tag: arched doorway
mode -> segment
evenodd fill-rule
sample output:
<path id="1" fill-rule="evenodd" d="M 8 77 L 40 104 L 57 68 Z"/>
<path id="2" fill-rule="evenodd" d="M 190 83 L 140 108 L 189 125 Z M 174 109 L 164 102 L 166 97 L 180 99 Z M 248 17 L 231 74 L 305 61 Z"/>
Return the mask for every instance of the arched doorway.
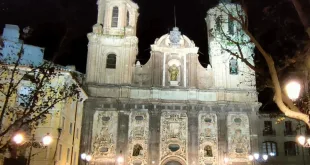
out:
<path id="1" fill-rule="evenodd" d="M 182 165 L 180 162 L 176 161 L 170 161 L 165 164 L 166 165 Z"/>
<path id="2" fill-rule="evenodd" d="M 187 165 L 187 163 L 180 157 L 175 156 L 171 156 L 163 160 L 160 164 L 163 165 Z"/>

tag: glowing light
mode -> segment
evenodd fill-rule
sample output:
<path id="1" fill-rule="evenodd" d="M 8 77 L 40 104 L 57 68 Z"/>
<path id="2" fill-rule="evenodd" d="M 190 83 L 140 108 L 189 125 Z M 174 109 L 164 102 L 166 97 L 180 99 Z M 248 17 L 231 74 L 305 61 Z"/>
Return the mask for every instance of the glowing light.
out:
<path id="1" fill-rule="evenodd" d="M 297 139 L 299 143 L 299 144 L 304 145 L 306 141 L 306 140 L 305 136 L 299 136 Z M 309 140 L 309 139 L 308 138 L 308 140 Z"/>
<path id="2" fill-rule="evenodd" d="M 224 159 L 224 163 L 228 163 L 229 159 L 230 158 L 225 157 Z"/>
<path id="3" fill-rule="evenodd" d="M 276 153 L 272 152 L 268 154 L 271 156 L 275 156 L 275 154 Z"/>
<path id="4" fill-rule="evenodd" d="M 87 160 L 85 161 L 89 161 L 93 158 L 92 157 L 91 155 L 87 155 L 85 159 Z"/>
<path id="5" fill-rule="evenodd" d="M 42 142 L 43 140 L 43 145 L 47 146 L 48 145 L 52 142 L 52 138 L 48 133 L 47 135 L 43 137 Z"/>
<path id="6" fill-rule="evenodd" d="M 81 155 L 81 159 L 83 160 L 87 160 L 86 159 L 87 154 L 86 153 L 82 153 Z"/>
<path id="7" fill-rule="evenodd" d="M 250 161 L 253 161 L 254 158 L 253 155 L 249 155 L 248 158 Z"/>
<path id="8" fill-rule="evenodd" d="M 268 158 L 268 156 L 269 155 L 265 154 L 262 156 L 264 158 L 262 159 L 266 161 Z"/>
<path id="9" fill-rule="evenodd" d="M 258 153 L 254 153 L 253 155 L 256 160 L 259 159 L 259 154 Z"/>
<path id="10" fill-rule="evenodd" d="M 288 83 L 285 88 L 288 96 L 290 99 L 295 100 L 299 97 L 300 92 L 301 88 L 301 85 L 297 82 L 293 81 L 289 83 Z"/>
<path id="11" fill-rule="evenodd" d="M 117 159 L 118 164 L 119 163 L 123 163 L 124 162 L 124 158 L 121 156 L 120 155 Z"/>
<path id="12" fill-rule="evenodd" d="M 13 137 L 13 141 L 17 144 L 21 144 L 23 142 L 24 138 L 22 134 L 17 134 Z"/>

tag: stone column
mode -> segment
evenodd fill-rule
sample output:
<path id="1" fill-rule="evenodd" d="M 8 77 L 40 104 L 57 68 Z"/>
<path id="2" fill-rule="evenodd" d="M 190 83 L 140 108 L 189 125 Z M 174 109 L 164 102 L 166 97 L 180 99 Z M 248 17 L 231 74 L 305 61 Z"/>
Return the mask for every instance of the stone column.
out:
<path id="1" fill-rule="evenodd" d="M 227 151 L 228 153 L 227 146 L 228 145 L 227 142 L 228 139 L 227 134 L 227 120 L 226 115 L 227 117 L 227 112 L 222 109 L 218 112 L 217 111 L 217 116 L 218 122 L 217 120 L 218 126 L 218 160 L 218 164 L 220 165 L 224 164 L 224 159 L 226 155 Z"/>
<path id="2" fill-rule="evenodd" d="M 149 118 L 149 143 L 148 150 L 149 158 L 148 163 L 149 165 L 153 165 L 151 161 L 155 161 L 154 165 L 159 165 L 160 153 L 160 126 L 161 116 L 161 112 L 159 109 L 155 108 L 156 109 L 150 109 L 149 112 L 150 117 Z"/>
<path id="3" fill-rule="evenodd" d="M 125 157 L 124 158 L 124 161 L 123 165 L 126 165 L 128 152 L 128 138 L 129 116 L 129 112 L 124 111 L 120 111 L 118 115 L 118 123 L 117 136 L 116 153 L 116 157 L 121 156 Z"/>
<path id="4" fill-rule="evenodd" d="M 250 137 L 251 151 L 252 153 L 257 152 L 259 152 L 259 141 L 258 136 L 259 132 L 258 131 L 262 130 L 260 129 L 260 125 L 258 117 L 257 112 L 256 110 L 253 111 L 248 113 L 249 117 Z"/>
<path id="5" fill-rule="evenodd" d="M 199 144 L 198 143 L 198 111 L 195 109 L 191 109 L 187 111 L 188 119 L 188 164 L 191 165 L 197 165 L 199 164 L 198 157 Z"/>
<path id="6" fill-rule="evenodd" d="M 95 105 L 94 100 L 89 99 L 84 102 L 84 106 L 82 120 L 81 134 L 80 143 L 80 154 L 86 152 L 91 152 L 92 135 L 93 125 L 93 119 L 95 111 L 96 103 Z M 79 161 L 79 164 L 81 164 L 81 162 L 83 161 Z M 79 155 L 79 160 L 80 160 L 80 156 Z"/>

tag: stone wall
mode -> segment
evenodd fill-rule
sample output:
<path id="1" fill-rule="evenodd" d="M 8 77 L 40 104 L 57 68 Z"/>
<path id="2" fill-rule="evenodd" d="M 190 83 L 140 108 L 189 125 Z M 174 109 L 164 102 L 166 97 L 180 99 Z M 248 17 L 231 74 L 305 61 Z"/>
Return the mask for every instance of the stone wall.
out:
<path id="1" fill-rule="evenodd" d="M 81 144 L 81 152 L 90 151 L 93 155 L 92 165 L 110 165 L 114 164 L 118 156 L 124 156 L 126 165 L 147 164 L 154 164 L 159 165 L 168 163 L 170 161 L 177 161 L 184 165 L 203 165 L 207 164 L 218 165 L 222 164 L 224 157 L 228 157 L 238 163 L 243 162 L 247 163 L 247 155 L 251 148 L 257 148 L 256 143 L 252 139 L 252 134 L 249 128 L 249 122 L 256 119 L 253 114 L 256 114 L 257 107 L 253 103 L 253 108 L 239 104 L 232 106 L 227 104 L 217 105 L 183 103 L 143 102 L 138 100 L 90 98 L 85 105 Z M 242 135 L 247 141 L 247 149 L 240 151 L 238 149 L 239 155 L 233 154 L 237 149 L 229 146 L 239 146 L 238 142 L 233 141 L 235 135 L 233 130 L 239 128 L 238 124 L 233 126 L 230 123 L 235 121 L 240 122 L 237 118 L 242 119 Z M 207 146 L 211 147 L 209 150 Z"/>

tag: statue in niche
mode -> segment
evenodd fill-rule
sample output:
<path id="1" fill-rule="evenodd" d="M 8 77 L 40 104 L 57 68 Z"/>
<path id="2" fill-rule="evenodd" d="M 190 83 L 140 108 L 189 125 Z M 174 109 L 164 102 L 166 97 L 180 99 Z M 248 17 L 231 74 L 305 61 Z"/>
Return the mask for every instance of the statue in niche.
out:
<path id="1" fill-rule="evenodd" d="M 143 149 L 141 145 L 137 144 L 135 146 L 134 144 L 133 152 L 132 156 L 137 156 L 142 155 L 142 151 Z"/>
<path id="2" fill-rule="evenodd" d="M 212 147 L 210 145 L 206 145 L 208 146 L 205 146 L 204 151 L 204 157 L 213 157 L 212 151 Z"/>
<path id="3" fill-rule="evenodd" d="M 175 138 L 179 137 L 180 125 L 177 123 L 170 123 L 170 131 L 169 129 L 171 136 L 171 138 Z"/>
<path id="4" fill-rule="evenodd" d="M 170 76 L 170 81 L 177 81 L 177 79 L 179 71 L 176 65 L 174 63 L 171 67 L 170 65 L 168 72 L 169 70 Z"/>
<path id="5" fill-rule="evenodd" d="M 205 131 L 205 136 L 207 137 L 211 137 L 211 129 L 210 128 L 206 128 Z"/>
<path id="6" fill-rule="evenodd" d="M 232 57 L 229 62 L 229 64 L 230 74 L 235 75 L 239 74 L 238 73 L 238 66 L 237 59 L 235 59 Z"/>
<path id="7" fill-rule="evenodd" d="M 238 130 L 235 130 L 235 133 L 232 139 L 232 142 L 235 147 L 233 148 L 235 148 L 235 152 L 238 153 L 242 153 L 246 151 L 247 149 L 247 140 L 246 136 L 242 135 L 242 131 L 240 129 L 236 129 Z"/>

